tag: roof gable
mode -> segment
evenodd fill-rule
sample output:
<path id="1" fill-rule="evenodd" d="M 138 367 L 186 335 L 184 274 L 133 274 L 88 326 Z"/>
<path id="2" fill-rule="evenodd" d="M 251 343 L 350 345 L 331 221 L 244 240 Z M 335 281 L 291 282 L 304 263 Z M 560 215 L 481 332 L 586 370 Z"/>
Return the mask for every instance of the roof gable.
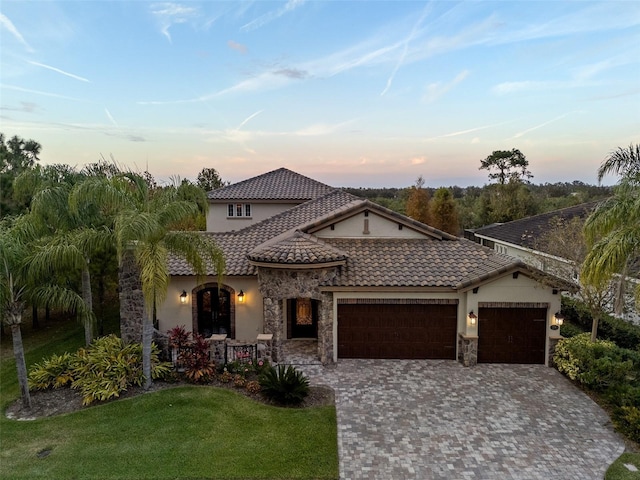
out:
<path id="1" fill-rule="evenodd" d="M 375 214 L 394 223 L 410 229 L 437 240 L 458 240 L 458 237 L 447 233 L 420 222 L 382 206 L 367 200 L 364 200 L 346 205 L 342 208 L 317 219 L 310 223 L 301 227 L 301 229 L 308 233 L 316 233 L 326 228 L 346 220 L 363 212 L 370 212 Z"/>
<path id="2" fill-rule="evenodd" d="M 218 189 L 207 192 L 208 199 L 213 201 L 238 200 L 246 200 L 250 201 L 265 200 L 281 201 L 285 200 L 296 201 L 303 201 L 315 199 L 332 191 L 334 188 L 305 176 L 284 168 L 279 169 Z"/>

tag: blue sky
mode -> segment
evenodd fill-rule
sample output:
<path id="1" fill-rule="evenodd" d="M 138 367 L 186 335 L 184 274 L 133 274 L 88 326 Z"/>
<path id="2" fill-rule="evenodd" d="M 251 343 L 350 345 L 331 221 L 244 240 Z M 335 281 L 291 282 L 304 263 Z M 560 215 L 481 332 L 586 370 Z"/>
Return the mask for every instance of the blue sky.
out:
<path id="1" fill-rule="evenodd" d="M 479 171 L 480 160 L 495 150 L 518 148 L 526 155 L 536 183 L 579 180 L 595 184 L 597 166 L 612 149 L 640 142 L 640 3 L 635 1 L 575 2 L 326 1 L 238 2 L 55 1 L 3 0 L 0 6 L 1 61 L 0 94 L 0 131 L 41 142 L 43 163 L 66 163 L 79 166 L 110 156 L 133 169 L 148 170 L 160 180 L 175 176 L 193 179 L 203 167 L 215 167 L 225 180 L 236 181 L 283 166 L 336 186 L 409 186 L 422 174 L 428 186 L 486 184 L 486 171 Z"/>

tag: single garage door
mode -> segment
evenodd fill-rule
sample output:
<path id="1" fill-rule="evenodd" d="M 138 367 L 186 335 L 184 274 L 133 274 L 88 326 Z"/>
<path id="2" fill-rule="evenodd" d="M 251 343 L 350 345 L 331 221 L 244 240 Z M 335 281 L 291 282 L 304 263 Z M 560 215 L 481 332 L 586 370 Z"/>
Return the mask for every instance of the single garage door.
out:
<path id="1" fill-rule="evenodd" d="M 452 304 L 338 304 L 338 357 L 343 358 L 424 359 L 455 359 L 457 334 L 457 306 Z"/>
<path id="2" fill-rule="evenodd" d="M 478 312 L 478 362 L 489 363 L 545 364 L 546 317 L 547 313 L 546 308 L 480 308 Z"/>

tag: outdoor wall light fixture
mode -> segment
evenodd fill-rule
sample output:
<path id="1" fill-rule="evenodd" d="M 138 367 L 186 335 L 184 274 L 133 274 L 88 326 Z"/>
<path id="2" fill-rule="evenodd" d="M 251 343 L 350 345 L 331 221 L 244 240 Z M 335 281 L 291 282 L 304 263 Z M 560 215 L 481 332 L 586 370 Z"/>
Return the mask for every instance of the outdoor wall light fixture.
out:
<path id="1" fill-rule="evenodd" d="M 186 291 L 184 289 L 180 296 L 180 303 L 182 304 L 186 304 L 188 300 L 188 295 Z"/>
<path id="2" fill-rule="evenodd" d="M 564 317 L 560 312 L 556 312 L 554 315 L 556 325 L 558 326 L 562 326 L 564 322 Z"/>
<path id="3" fill-rule="evenodd" d="M 478 317 L 477 316 L 473 311 L 474 310 L 471 310 L 468 315 L 468 317 L 470 325 L 475 326 L 477 322 Z"/>
<path id="4" fill-rule="evenodd" d="M 245 299 L 245 295 L 243 291 L 244 290 L 241 290 L 238 295 L 238 302 L 240 303 L 244 303 Z"/>

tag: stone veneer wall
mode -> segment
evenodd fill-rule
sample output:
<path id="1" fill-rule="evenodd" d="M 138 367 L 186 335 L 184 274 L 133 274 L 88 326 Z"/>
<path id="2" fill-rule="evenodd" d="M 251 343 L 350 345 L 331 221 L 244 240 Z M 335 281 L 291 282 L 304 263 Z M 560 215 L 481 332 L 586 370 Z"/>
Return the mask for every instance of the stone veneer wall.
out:
<path id="1" fill-rule="evenodd" d="M 319 308 L 318 331 L 318 355 L 322 364 L 334 363 L 333 320 L 333 293 L 329 292 L 323 292 Z"/>
<path id="2" fill-rule="evenodd" d="M 558 343 L 561 338 L 553 337 L 549 337 L 548 361 L 548 366 L 551 367 L 555 367 L 554 355 L 556 350 L 556 347 Z"/>
<path id="3" fill-rule="evenodd" d="M 333 363 L 333 294 L 320 291 L 320 284 L 331 284 L 338 272 L 338 267 L 299 270 L 262 267 L 258 267 L 258 283 L 259 289 L 264 299 L 263 307 L 264 313 L 264 332 L 273 334 L 273 360 L 277 362 L 282 360 L 282 344 L 284 332 L 284 321 L 282 305 L 283 300 L 290 298 L 311 298 L 319 301 L 318 340 L 318 357 L 324 363 Z"/>
<path id="4" fill-rule="evenodd" d="M 467 337 L 459 334 L 458 339 L 458 361 L 466 367 L 475 366 L 477 362 L 478 337 Z"/>
<path id="5" fill-rule="evenodd" d="M 142 343 L 142 325 L 145 314 L 144 299 L 141 282 L 138 269 L 132 251 L 126 251 L 123 256 L 119 271 L 119 282 L 120 316 L 121 338 L 126 343 Z"/>

